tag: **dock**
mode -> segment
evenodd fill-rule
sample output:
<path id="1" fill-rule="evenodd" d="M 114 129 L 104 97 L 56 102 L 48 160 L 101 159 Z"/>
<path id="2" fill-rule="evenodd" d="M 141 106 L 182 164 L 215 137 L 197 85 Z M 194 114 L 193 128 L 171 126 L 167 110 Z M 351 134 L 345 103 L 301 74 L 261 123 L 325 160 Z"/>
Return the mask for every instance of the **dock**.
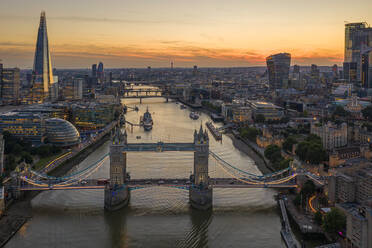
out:
<path id="1" fill-rule="evenodd" d="M 206 125 L 211 133 L 212 133 L 213 137 L 217 140 L 222 140 L 222 134 L 217 130 L 212 123 L 213 122 L 207 122 Z"/>
<path id="2" fill-rule="evenodd" d="M 280 205 L 283 222 L 282 223 L 282 228 L 280 232 L 283 239 L 286 245 L 286 247 L 291 248 L 295 248 L 299 247 L 297 246 L 292 234 L 290 225 L 286 210 L 285 204 L 283 200 L 284 199 L 279 199 L 279 205 Z"/>

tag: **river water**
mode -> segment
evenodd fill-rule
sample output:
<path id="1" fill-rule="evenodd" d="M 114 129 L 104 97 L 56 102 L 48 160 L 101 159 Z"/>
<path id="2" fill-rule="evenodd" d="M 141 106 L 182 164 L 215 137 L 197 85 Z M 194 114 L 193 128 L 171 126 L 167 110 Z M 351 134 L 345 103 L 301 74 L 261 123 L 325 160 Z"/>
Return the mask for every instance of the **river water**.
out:
<path id="1" fill-rule="evenodd" d="M 129 208 L 114 212 L 105 212 L 103 208 L 103 190 L 74 190 L 42 192 L 32 200 L 33 218 L 21 228 L 5 247 L 9 248 L 30 247 L 166 247 L 284 247 L 280 234 L 281 225 L 274 198 L 275 191 L 271 189 L 215 189 L 213 199 L 213 211 L 202 212 L 191 209 L 188 204 L 188 192 L 180 189 L 154 187 L 132 191 Z M 138 124 L 141 115 L 149 108 L 154 120 L 153 130 L 147 133 L 140 127 L 133 127 L 133 134 L 127 126 L 128 142 L 192 142 L 194 129 L 199 129 L 201 123 L 211 119 L 204 113 L 197 121 L 189 118 L 190 109 L 180 109 L 180 105 L 173 102 L 166 103 L 161 97 L 152 99 L 144 99 L 141 105 L 138 100 L 126 100 L 127 104 L 139 106 L 140 112 L 129 111 L 126 116 L 127 120 Z M 162 153 L 128 153 L 127 166 L 132 178 L 188 178 L 193 168 L 193 154 L 185 152 L 166 152 Z M 252 159 L 234 147 L 230 138 L 224 135 L 222 142 L 216 142 L 210 134 L 210 149 L 230 163 L 242 169 L 256 174 L 260 174 Z M 108 152 L 110 143 L 107 142 L 88 157 L 74 170 L 78 170 L 86 167 Z M 210 177 L 228 177 L 211 157 L 209 163 Z M 107 159 L 103 165 L 91 178 L 109 178 L 109 163 Z M 135 136 L 141 136 L 140 141 Z"/>

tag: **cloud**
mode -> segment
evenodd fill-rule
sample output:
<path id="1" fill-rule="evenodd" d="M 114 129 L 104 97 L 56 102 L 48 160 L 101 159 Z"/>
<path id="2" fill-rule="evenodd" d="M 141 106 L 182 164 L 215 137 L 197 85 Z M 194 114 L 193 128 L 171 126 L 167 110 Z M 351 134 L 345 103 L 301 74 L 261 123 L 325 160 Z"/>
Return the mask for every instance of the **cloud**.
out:
<path id="1" fill-rule="evenodd" d="M 265 65 L 265 59 L 270 53 L 246 49 L 221 48 L 217 47 L 206 47 L 200 44 L 175 40 L 160 40 L 151 42 L 152 46 L 136 44 L 128 44 L 125 46 L 113 46 L 102 44 L 79 44 L 79 45 L 59 43 L 51 46 L 51 52 L 52 58 L 56 67 L 70 67 L 74 65 L 81 67 L 89 66 L 90 63 L 97 60 L 107 61 L 108 64 L 114 67 L 127 66 L 143 66 L 150 65 L 155 67 L 169 64 L 170 61 L 174 61 L 179 66 L 183 66 L 195 64 L 202 66 L 250 66 Z M 316 49 L 313 51 L 289 50 L 292 55 L 292 64 L 310 65 L 312 63 L 320 65 L 329 65 L 342 62 L 342 54 L 336 51 L 321 49 Z M 19 60 L 24 56 L 32 65 L 32 55 L 34 52 L 33 44 L 12 42 L 2 42 L 0 45 L 0 57 L 3 59 L 4 63 L 8 60 L 13 61 Z M 76 62 L 79 61 L 80 65 Z"/>
<path id="2" fill-rule="evenodd" d="M 7 47 L 28 47 L 36 45 L 34 44 L 29 43 L 13 42 L 0 42 L 0 46 Z"/>

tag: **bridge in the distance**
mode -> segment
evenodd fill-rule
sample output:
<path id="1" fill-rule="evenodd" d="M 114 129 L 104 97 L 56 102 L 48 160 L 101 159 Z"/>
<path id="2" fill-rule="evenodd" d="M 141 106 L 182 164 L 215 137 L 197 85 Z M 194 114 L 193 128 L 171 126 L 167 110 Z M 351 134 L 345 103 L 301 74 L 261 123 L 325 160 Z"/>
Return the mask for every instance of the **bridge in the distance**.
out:
<path id="1" fill-rule="evenodd" d="M 141 88 L 137 89 L 133 88 L 128 88 L 124 89 L 123 95 L 120 97 L 126 99 L 135 98 L 139 98 L 141 103 L 143 98 L 165 98 L 168 103 L 168 99 L 173 99 L 178 97 L 178 96 L 171 93 L 168 89 L 163 87 L 164 88 Z"/>

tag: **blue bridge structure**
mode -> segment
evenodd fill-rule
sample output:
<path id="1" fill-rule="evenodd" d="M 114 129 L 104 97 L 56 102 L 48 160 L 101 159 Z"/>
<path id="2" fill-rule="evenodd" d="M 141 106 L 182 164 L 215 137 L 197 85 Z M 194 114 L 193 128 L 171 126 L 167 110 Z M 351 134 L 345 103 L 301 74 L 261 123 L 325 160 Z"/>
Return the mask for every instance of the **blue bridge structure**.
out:
<path id="1" fill-rule="evenodd" d="M 101 189 L 105 192 L 104 207 L 110 211 L 120 209 L 124 207 L 130 202 L 130 191 L 152 187 L 168 187 L 186 190 L 189 192 L 189 201 L 191 206 L 195 208 L 204 210 L 212 207 L 213 193 L 213 188 L 265 188 L 288 189 L 297 187 L 296 178 L 299 174 L 290 167 L 284 169 L 276 172 L 264 175 L 256 175 L 241 169 L 229 163 L 223 159 L 217 154 L 209 150 L 209 139 L 207 131 L 203 130 L 201 125 L 199 132 L 195 130 L 193 142 L 187 143 L 166 143 L 162 142 L 152 143 L 128 143 L 126 131 L 123 133 L 120 127 L 115 129 L 112 134 L 112 141 L 110 145 L 110 152 L 104 155 L 95 162 L 81 170 L 62 177 L 54 177 L 41 172 L 34 171 L 29 168 L 24 169 L 16 178 L 17 183 L 15 187 L 17 191 L 64 190 Z M 157 178 L 131 179 L 127 171 L 127 152 L 167 152 L 172 151 L 194 152 L 194 161 L 193 172 L 190 178 Z M 225 178 L 209 178 L 209 158 L 214 159 L 223 171 L 231 177 Z M 110 163 L 110 177 L 107 179 L 87 179 L 102 166 L 104 162 L 109 159 Z"/>

